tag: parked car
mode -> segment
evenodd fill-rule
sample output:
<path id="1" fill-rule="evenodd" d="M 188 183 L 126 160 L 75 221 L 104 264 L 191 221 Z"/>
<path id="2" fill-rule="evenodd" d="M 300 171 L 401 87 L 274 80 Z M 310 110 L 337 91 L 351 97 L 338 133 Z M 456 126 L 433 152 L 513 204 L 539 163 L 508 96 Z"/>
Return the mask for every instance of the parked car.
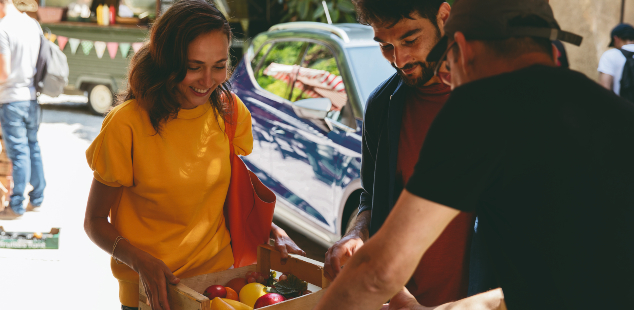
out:
<path id="1" fill-rule="evenodd" d="M 297 22 L 276 25 L 253 39 L 244 56 L 236 68 L 232 80 L 234 92 L 241 98 L 252 114 L 254 145 L 253 153 L 244 158 L 246 165 L 278 196 L 275 217 L 324 246 L 328 246 L 339 240 L 356 214 L 361 188 L 360 178 L 362 122 L 367 98 L 376 87 L 396 72 L 382 56 L 377 42 L 373 41 L 373 28 L 357 24 L 342 24 L 332 25 L 310 22 Z"/>

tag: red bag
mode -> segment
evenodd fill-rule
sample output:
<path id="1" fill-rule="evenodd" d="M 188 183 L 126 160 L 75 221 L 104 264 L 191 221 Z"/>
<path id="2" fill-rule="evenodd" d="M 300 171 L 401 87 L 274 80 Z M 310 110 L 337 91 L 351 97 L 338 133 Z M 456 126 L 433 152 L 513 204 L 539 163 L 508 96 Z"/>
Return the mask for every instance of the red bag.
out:
<path id="1" fill-rule="evenodd" d="M 257 263 L 257 249 L 259 244 L 268 244 L 276 199 L 275 194 L 261 182 L 257 176 L 248 169 L 240 157 L 234 153 L 233 141 L 237 124 L 237 99 L 234 95 L 234 107 L 231 125 L 225 122 L 225 130 L 229 138 L 231 166 L 231 179 L 224 206 L 224 214 L 227 227 L 230 232 L 231 237 L 235 268 L 251 265 Z"/>

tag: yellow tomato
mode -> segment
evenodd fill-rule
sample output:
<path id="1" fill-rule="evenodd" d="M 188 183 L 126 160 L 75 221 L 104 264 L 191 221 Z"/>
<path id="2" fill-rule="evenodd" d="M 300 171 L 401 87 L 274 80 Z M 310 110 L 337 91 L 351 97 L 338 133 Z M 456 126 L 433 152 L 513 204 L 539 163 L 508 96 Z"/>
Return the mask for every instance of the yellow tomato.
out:
<path id="1" fill-rule="evenodd" d="M 232 306 L 237 310 L 253 310 L 253 308 L 245 304 L 238 301 L 224 298 L 222 298 L 223 301 Z"/>
<path id="2" fill-rule="evenodd" d="M 213 310 L 253 310 L 253 308 L 234 300 L 216 297 L 211 301 L 210 302 L 210 309 Z"/>
<path id="3" fill-rule="evenodd" d="M 241 290 L 239 294 L 240 303 L 241 302 L 251 307 L 253 307 L 258 298 L 268 293 L 265 290 L 266 286 L 256 282 L 253 283 L 250 283 L 244 286 Z"/>

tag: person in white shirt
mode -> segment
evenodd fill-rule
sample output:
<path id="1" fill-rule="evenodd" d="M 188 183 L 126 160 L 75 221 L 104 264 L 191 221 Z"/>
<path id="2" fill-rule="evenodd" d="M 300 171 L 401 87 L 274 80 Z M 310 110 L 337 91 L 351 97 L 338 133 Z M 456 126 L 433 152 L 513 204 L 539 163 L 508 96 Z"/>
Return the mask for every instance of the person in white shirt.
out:
<path id="1" fill-rule="evenodd" d="M 609 47 L 615 47 L 607 51 L 601 57 L 598 68 L 599 74 L 599 82 L 602 86 L 620 96 L 620 89 L 622 73 L 626 62 L 626 58 L 620 50 L 621 49 L 631 52 L 634 52 L 634 27 L 628 24 L 620 24 L 613 29 L 611 33 L 611 42 Z"/>
<path id="2" fill-rule="evenodd" d="M 37 10 L 37 3 L 33 0 L 0 0 L 0 124 L 7 153 L 12 162 L 14 187 L 10 199 L 9 206 L 0 211 L 0 220 L 18 219 L 26 211 L 36 210 L 42 205 L 45 183 L 41 154 L 37 136 L 40 120 L 40 108 L 36 99 L 36 93 L 33 80 L 36 72 L 36 64 L 40 50 L 42 30 L 39 24 L 33 19 L 18 10 L 15 6 Z M 33 190 L 29 192 L 29 203 L 25 210 L 23 203 L 25 199 L 24 194 L 28 182 L 33 186 Z"/>

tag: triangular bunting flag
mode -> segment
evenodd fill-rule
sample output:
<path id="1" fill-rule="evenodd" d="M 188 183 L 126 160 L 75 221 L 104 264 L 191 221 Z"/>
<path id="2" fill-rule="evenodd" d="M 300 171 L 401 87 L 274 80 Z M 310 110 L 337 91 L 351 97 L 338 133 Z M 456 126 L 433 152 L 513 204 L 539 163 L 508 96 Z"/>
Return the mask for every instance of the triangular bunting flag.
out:
<path id="1" fill-rule="evenodd" d="M 93 47 L 94 46 L 93 41 L 87 40 L 82 40 L 81 43 L 82 48 L 83 52 L 85 55 L 89 55 L 90 52 Z"/>
<path id="2" fill-rule="evenodd" d="M 122 57 L 125 59 L 127 59 L 128 54 L 131 47 L 131 44 L 129 43 L 120 43 L 119 46 L 121 53 Z"/>
<path id="3" fill-rule="evenodd" d="M 58 36 L 57 39 L 59 48 L 63 51 L 68 41 L 68 38 L 63 36 Z"/>
<path id="4" fill-rule="evenodd" d="M 49 40 L 53 43 L 54 43 L 57 37 L 57 35 L 51 33 L 48 37 Z"/>
<path id="5" fill-rule="evenodd" d="M 106 42 L 101 41 L 97 41 L 93 43 L 98 57 L 100 59 L 102 58 L 106 48 L 107 47 Z"/>
<path id="6" fill-rule="evenodd" d="M 70 38 L 69 41 L 69 43 L 71 47 L 71 51 L 73 55 L 76 53 L 77 49 L 80 44 L 81 41 L 78 39 L 74 38 Z"/>
<path id="7" fill-rule="evenodd" d="M 116 42 L 108 42 L 107 44 L 107 48 L 111 59 L 114 59 L 116 56 L 118 45 L 118 43 Z"/>
<path id="8" fill-rule="evenodd" d="M 135 53 L 137 53 L 139 49 L 143 46 L 144 43 L 142 42 L 134 42 L 136 43 L 132 43 L 132 46 Z"/>

